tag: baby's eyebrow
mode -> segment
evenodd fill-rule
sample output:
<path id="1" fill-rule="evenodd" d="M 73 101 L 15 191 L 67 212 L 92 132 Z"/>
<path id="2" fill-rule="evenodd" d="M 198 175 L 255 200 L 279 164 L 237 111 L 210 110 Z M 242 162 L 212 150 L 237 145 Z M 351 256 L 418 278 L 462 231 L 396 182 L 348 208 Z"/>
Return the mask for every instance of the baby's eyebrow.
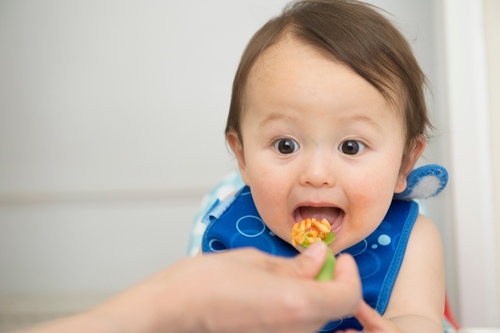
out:
<path id="1" fill-rule="evenodd" d="M 352 122 L 362 122 L 367 124 L 372 127 L 381 132 L 383 131 L 382 128 L 379 123 L 378 123 L 372 118 L 368 116 L 361 114 L 357 114 L 355 115 L 351 115 L 344 117 L 341 121 L 347 124 L 347 123 Z"/>
<path id="2" fill-rule="evenodd" d="M 371 127 L 376 131 L 380 133 L 384 131 L 380 124 L 372 117 L 361 113 L 359 114 L 356 113 L 352 114 L 347 114 L 339 117 L 337 120 L 339 124 L 348 125 L 354 123 L 363 123 Z M 264 127 L 276 121 L 281 121 L 292 122 L 297 120 L 294 116 L 287 113 L 279 112 L 271 112 L 260 122 L 260 126 Z"/>
<path id="3" fill-rule="evenodd" d="M 272 112 L 265 118 L 261 121 L 260 125 L 263 126 L 267 125 L 267 124 L 278 120 L 293 121 L 295 118 L 287 114 Z"/>

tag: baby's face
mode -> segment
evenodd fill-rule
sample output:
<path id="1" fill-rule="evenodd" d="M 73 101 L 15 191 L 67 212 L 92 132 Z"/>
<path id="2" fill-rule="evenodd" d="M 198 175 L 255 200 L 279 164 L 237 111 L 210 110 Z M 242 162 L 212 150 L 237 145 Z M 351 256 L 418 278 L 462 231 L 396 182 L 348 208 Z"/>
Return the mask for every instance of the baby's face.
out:
<path id="1" fill-rule="evenodd" d="M 313 48 L 291 38 L 282 41 L 268 49 L 256 63 L 250 74 L 245 97 L 245 109 L 242 120 L 243 148 L 239 145 L 235 134 L 230 134 L 228 140 L 237 156 L 243 178 L 251 188 L 255 203 L 263 219 L 273 232 L 283 239 L 289 241 L 292 227 L 295 223 L 309 217 L 329 220 L 337 237 L 331 246 L 335 254 L 365 238 L 376 228 L 386 214 L 394 193 L 402 191 L 406 184 L 400 172 L 404 143 L 403 122 L 397 111 L 376 89 L 349 68 L 327 58 Z"/>

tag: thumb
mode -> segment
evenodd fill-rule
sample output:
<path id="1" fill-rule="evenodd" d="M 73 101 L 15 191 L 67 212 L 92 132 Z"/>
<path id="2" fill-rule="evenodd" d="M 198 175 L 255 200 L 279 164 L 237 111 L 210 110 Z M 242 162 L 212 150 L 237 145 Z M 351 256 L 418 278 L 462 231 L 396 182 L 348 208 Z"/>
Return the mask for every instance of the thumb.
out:
<path id="1" fill-rule="evenodd" d="M 358 284 L 361 289 L 361 282 L 357 265 L 354 259 L 351 255 L 347 254 L 342 254 L 337 257 L 337 261 L 335 269 L 335 280 L 348 281 Z"/>
<path id="2" fill-rule="evenodd" d="M 323 265 L 326 259 L 327 255 L 327 246 L 322 242 L 315 242 L 307 248 L 304 252 L 293 259 L 293 267 L 295 272 L 297 276 L 306 278 L 310 279 L 315 277 L 318 273 Z"/>

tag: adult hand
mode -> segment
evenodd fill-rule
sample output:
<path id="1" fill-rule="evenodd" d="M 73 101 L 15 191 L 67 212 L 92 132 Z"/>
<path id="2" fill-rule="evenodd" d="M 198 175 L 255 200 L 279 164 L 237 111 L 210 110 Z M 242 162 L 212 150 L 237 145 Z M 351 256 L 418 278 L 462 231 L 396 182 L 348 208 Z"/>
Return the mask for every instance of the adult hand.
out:
<path id="1" fill-rule="evenodd" d="M 356 265 L 350 256 L 341 256 L 337 263 L 334 281 L 329 282 L 313 280 L 326 258 L 326 245 L 317 242 L 302 254 L 292 259 L 273 257 L 253 249 L 243 249 L 185 259 L 129 290 L 88 312 L 30 332 L 35 333 L 73 332 L 178 332 L 241 332 L 314 332 L 329 321 L 354 313 L 361 300 L 361 286 Z"/>

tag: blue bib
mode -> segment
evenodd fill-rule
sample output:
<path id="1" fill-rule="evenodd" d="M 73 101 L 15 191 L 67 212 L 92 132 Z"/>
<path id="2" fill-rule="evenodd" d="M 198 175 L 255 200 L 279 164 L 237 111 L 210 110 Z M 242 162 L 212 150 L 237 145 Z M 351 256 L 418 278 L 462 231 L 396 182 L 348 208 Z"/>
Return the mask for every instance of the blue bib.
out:
<path id="1" fill-rule="evenodd" d="M 356 261 L 361 277 L 364 300 L 382 315 L 385 311 L 389 302 L 390 296 L 403 259 L 410 233 L 418 215 L 418 204 L 414 202 L 394 199 L 384 219 L 373 233 L 357 244 L 343 251 L 352 255 Z M 202 249 L 203 253 L 217 252 L 244 247 L 253 247 L 273 255 L 288 257 L 296 256 L 298 252 L 293 246 L 276 236 L 265 224 L 258 213 L 252 198 L 250 188 L 245 186 L 236 195 L 225 200 L 216 202 L 205 216 L 204 221 L 207 225 L 202 241 Z M 320 332 L 331 332 L 353 328 L 359 330 L 363 328 L 354 317 L 339 319 L 326 325 Z"/>

